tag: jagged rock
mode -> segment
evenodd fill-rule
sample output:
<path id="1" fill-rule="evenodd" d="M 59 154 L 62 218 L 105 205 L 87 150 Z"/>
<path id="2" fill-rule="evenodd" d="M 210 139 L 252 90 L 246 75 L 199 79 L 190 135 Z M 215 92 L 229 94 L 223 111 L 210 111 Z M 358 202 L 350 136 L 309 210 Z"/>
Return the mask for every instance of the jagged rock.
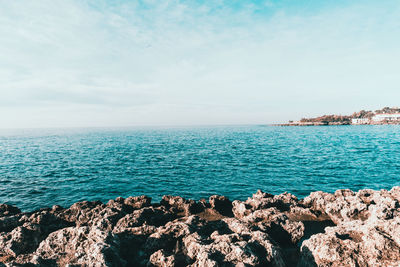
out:
<path id="1" fill-rule="evenodd" d="M 15 215 L 21 213 L 21 210 L 18 208 L 14 206 L 6 204 L 0 204 L 0 217 L 6 216 L 10 216 Z"/>
<path id="2" fill-rule="evenodd" d="M 257 210 L 242 218 L 242 221 L 255 225 L 260 229 L 267 233 L 269 233 L 273 238 L 276 241 L 280 244 L 296 243 L 303 237 L 304 233 L 304 226 L 302 222 L 296 221 L 291 221 L 288 216 L 284 214 L 275 208 L 267 208 L 269 209 Z"/>
<path id="3" fill-rule="evenodd" d="M 302 222 L 298 220 L 294 222 L 285 212 L 295 208 L 299 211 L 300 207 L 296 206 L 298 203 L 298 199 L 294 196 L 288 193 L 275 196 L 265 193 L 260 190 L 245 202 L 237 201 L 233 201 L 233 212 L 236 218 L 256 226 L 265 232 L 270 234 L 275 241 L 282 245 L 285 244 L 295 244 L 304 236 L 304 226 Z M 300 219 L 299 213 L 295 215 L 296 219 Z"/>
<path id="4" fill-rule="evenodd" d="M 270 240 L 268 234 L 258 231 L 253 231 L 245 224 L 234 218 L 226 218 L 213 227 L 215 230 L 209 235 L 200 235 L 201 231 L 193 233 L 183 239 L 183 244 L 186 249 L 188 257 L 195 262 L 190 266 L 218 266 L 222 263 L 228 263 L 234 265 L 241 264 L 244 266 L 285 266 L 279 250 Z"/>
<path id="5" fill-rule="evenodd" d="M 295 196 L 289 193 L 285 193 L 278 195 L 273 195 L 263 192 L 259 190 L 254 194 L 253 194 L 252 198 L 248 198 L 245 203 L 246 204 L 253 210 L 264 209 L 271 208 L 269 207 L 274 207 L 280 210 L 281 211 L 285 211 L 289 210 L 290 206 L 295 205 L 297 204 L 298 200 Z"/>
<path id="6" fill-rule="evenodd" d="M 301 201 L 289 193 L 273 195 L 259 191 L 245 201 L 231 201 L 223 196 L 211 196 L 208 203 L 204 199 L 198 202 L 175 196 L 164 196 L 160 203 L 151 204 L 151 198 L 144 196 L 113 199 L 104 204 L 98 201 L 84 201 L 76 203 L 66 209 L 59 206 L 23 213 L 17 208 L 9 205 L 0 205 L 0 267 L 3 263 L 9 266 L 204 266 L 297 266 L 336 266 L 400 266 L 400 187 L 394 187 L 390 191 L 384 190 L 377 191 L 366 189 L 355 192 L 348 190 L 338 190 L 334 193 L 314 192 Z"/>
<path id="7" fill-rule="evenodd" d="M 24 222 L 24 226 L 28 227 L 30 225 L 36 225 L 40 228 L 40 232 L 45 235 L 62 228 L 68 227 L 74 225 L 74 223 L 66 221 L 61 217 L 47 210 L 32 213 L 29 217 L 23 217 L 19 220 Z"/>
<path id="8" fill-rule="evenodd" d="M 213 195 L 214 196 L 210 196 L 209 201 L 210 204 L 212 209 L 216 210 L 216 211 L 225 216 L 233 216 L 232 210 L 233 208 L 232 203 L 227 197 L 223 196 Z"/>
<path id="9" fill-rule="evenodd" d="M 299 200 L 298 199 L 297 197 L 290 193 L 286 192 L 278 195 L 275 195 L 273 198 L 274 207 L 281 211 L 287 211 L 291 208 L 290 207 L 297 205 Z"/>
<path id="10" fill-rule="evenodd" d="M 198 203 L 193 200 L 188 200 L 184 198 L 177 196 L 164 195 L 160 203 L 162 205 L 168 208 L 171 208 L 173 212 L 179 213 L 181 212 L 185 214 L 183 215 L 189 216 L 203 211 L 204 210 L 204 206 L 202 203 Z"/>
<path id="11" fill-rule="evenodd" d="M 114 227 L 120 219 L 126 215 L 127 213 L 124 209 L 120 209 L 113 207 L 107 206 L 94 215 L 94 217 L 91 222 L 88 223 L 88 225 L 93 225 L 97 227 L 106 231 L 112 231 Z"/>
<path id="12" fill-rule="evenodd" d="M 242 201 L 236 200 L 235 199 L 232 203 L 232 210 L 233 214 L 236 218 L 241 219 L 246 216 L 250 214 L 252 211 L 252 206 L 249 205 Z"/>
<path id="13" fill-rule="evenodd" d="M 74 204 L 68 209 L 63 211 L 60 216 L 68 221 L 74 222 L 78 226 L 89 226 L 93 225 L 103 230 L 112 231 L 117 221 L 135 209 L 130 205 L 125 204 L 125 199 L 120 197 L 114 200 L 111 200 L 105 205 L 99 201 L 88 201 L 78 202 Z"/>
<path id="14" fill-rule="evenodd" d="M 150 206 L 152 198 L 144 195 L 140 196 L 134 197 L 129 197 L 124 200 L 124 204 L 128 205 L 134 208 L 135 209 L 139 209 Z"/>
<path id="15" fill-rule="evenodd" d="M 163 267 L 167 267 L 176 266 L 176 256 L 174 255 L 167 255 L 164 250 L 161 249 L 151 255 L 150 258 L 148 265 L 149 266 Z"/>
<path id="16" fill-rule="evenodd" d="M 130 224 L 129 220 L 130 216 L 128 214 L 127 216 L 121 219 L 114 228 L 113 231 L 114 233 L 118 234 L 126 232 L 128 234 L 130 234 L 138 236 L 147 236 L 155 232 L 157 228 L 156 226 L 152 225 L 142 224 L 144 225 L 133 227 L 129 226 Z"/>
<path id="17" fill-rule="evenodd" d="M 62 207 L 59 205 L 53 205 L 51 209 L 52 212 L 60 212 L 64 210 L 63 207 Z"/>
<path id="18" fill-rule="evenodd" d="M 168 211 L 159 208 L 147 207 L 139 210 L 135 210 L 133 213 L 127 215 L 119 220 L 117 223 L 116 228 L 119 229 L 136 227 L 140 226 L 144 224 L 149 225 L 159 226 L 163 225 L 167 222 L 170 221 L 177 216 L 172 213 Z"/>
<path id="19" fill-rule="evenodd" d="M 86 225 L 92 221 L 97 215 L 105 206 L 102 202 L 98 201 L 81 201 L 83 202 L 78 202 L 74 204 L 68 209 L 63 212 L 62 217 L 66 220 L 72 222 L 73 222 L 77 225 Z"/>
<path id="20" fill-rule="evenodd" d="M 36 248 L 39 243 L 40 233 L 38 226 L 29 228 L 20 226 L 7 233 L 0 235 L 0 252 L 6 255 L 17 256 L 21 254 L 32 253 Z"/>
<path id="21" fill-rule="evenodd" d="M 20 218 L 19 221 L 22 225 L 15 228 L 10 232 L 0 234 L 0 252 L 7 255 L 17 256 L 21 254 L 25 254 L 34 252 L 42 240 L 46 238 L 48 234 L 62 228 L 70 226 L 71 224 L 53 214 L 46 210 L 42 210 L 31 214 L 29 217 L 25 215 Z"/>
<path id="22" fill-rule="evenodd" d="M 289 211 L 286 213 L 290 220 L 295 221 L 321 221 L 330 220 L 329 216 L 325 215 L 318 211 L 312 210 L 311 209 L 300 206 L 291 206 Z"/>
<path id="23" fill-rule="evenodd" d="M 325 233 L 314 235 L 309 239 L 304 241 L 301 249 L 302 255 L 300 266 L 311 266 L 310 262 L 320 266 L 398 266 L 400 263 L 400 217 L 386 221 L 378 220 L 371 220 L 365 221 L 357 220 L 349 222 L 344 222 L 337 226 L 333 227 L 327 227 Z"/>
<path id="24" fill-rule="evenodd" d="M 356 193 L 347 189 L 345 190 L 338 190 L 333 194 L 321 192 L 314 192 L 304 199 L 303 204 L 312 210 L 320 213 L 329 218 L 337 224 L 344 221 L 361 220 L 363 221 L 372 216 L 377 218 L 388 219 L 392 218 L 398 214 L 400 206 L 399 200 L 386 190 L 377 191 L 367 190 L 361 190 Z M 394 189 L 393 194 L 395 194 L 396 189 Z"/>
<path id="25" fill-rule="evenodd" d="M 87 266 L 123 266 L 127 264 L 122 258 L 119 253 L 120 246 L 118 237 L 113 234 L 94 227 L 82 226 L 84 227 L 70 227 L 59 230 L 50 234 L 45 240 L 41 242 L 39 247 L 36 252 L 36 255 L 42 259 L 55 260 L 59 265 L 72 264 L 81 264 Z"/>
<path id="26" fill-rule="evenodd" d="M 255 211 L 260 210 L 265 210 L 269 208 L 275 208 L 282 212 L 288 211 L 292 208 L 297 207 L 299 201 L 295 196 L 289 193 L 285 193 L 278 195 L 273 195 L 265 193 L 260 190 L 258 190 L 253 196 L 245 201 L 240 201 L 236 200 L 232 203 L 233 205 L 233 213 L 236 218 L 240 219 L 244 217 L 249 215 Z"/>
<path id="27" fill-rule="evenodd" d="M 176 253 L 180 252 L 181 246 L 180 242 L 181 242 L 183 238 L 191 233 L 196 229 L 193 226 L 195 221 L 197 222 L 198 217 L 190 217 L 185 221 L 177 221 L 169 222 L 164 226 L 159 227 L 156 231 L 148 237 L 144 245 L 144 249 L 146 254 L 152 254 L 158 250 L 163 249 L 170 253 L 174 252 Z"/>
<path id="28" fill-rule="evenodd" d="M 106 205 L 108 207 L 114 210 L 122 211 L 126 213 L 130 213 L 134 210 L 139 209 L 150 206 L 151 204 L 151 198 L 143 195 L 141 196 L 133 197 L 129 197 L 125 199 L 121 197 L 119 197 L 114 200 L 110 200 Z"/>
<path id="29" fill-rule="evenodd" d="M 400 186 L 396 186 L 392 188 L 389 192 L 393 199 L 399 201 L 400 201 Z M 371 191 L 373 191 L 372 189 Z"/>
<path id="30" fill-rule="evenodd" d="M 22 225 L 23 222 L 20 221 L 20 218 L 23 216 L 20 214 L 16 215 L 14 215 L 10 216 L 0 217 L 0 233 L 3 232 L 7 232 L 11 231 L 15 228 L 21 225 Z"/>

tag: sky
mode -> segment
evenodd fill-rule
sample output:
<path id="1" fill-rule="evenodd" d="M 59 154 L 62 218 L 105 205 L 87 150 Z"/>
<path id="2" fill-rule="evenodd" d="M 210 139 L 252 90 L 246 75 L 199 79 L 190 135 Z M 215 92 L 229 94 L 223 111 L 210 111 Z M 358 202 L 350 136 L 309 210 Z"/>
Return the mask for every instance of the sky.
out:
<path id="1" fill-rule="evenodd" d="M 154 0 L 137 1 L 107 0 L 90 1 L 80 0 L 0 0 L 0 128 L 82 127 L 174 125 L 268 124 L 327 114 L 349 114 L 362 109 L 373 110 L 387 106 L 400 106 L 400 1 L 288 0 L 245 1 L 229 0 L 202 1 Z"/>

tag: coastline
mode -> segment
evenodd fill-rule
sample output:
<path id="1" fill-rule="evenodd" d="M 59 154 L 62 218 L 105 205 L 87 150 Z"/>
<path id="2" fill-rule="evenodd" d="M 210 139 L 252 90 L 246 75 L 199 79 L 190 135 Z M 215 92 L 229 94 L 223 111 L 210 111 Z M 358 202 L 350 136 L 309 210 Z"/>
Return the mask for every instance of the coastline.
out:
<path id="1" fill-rule="evenodd" d="M 55 206 L 30 212 L 22 212 L 16 207 L 5 204 L 0 204 L 0 266 L 24 264 L 31 266 L 63 266 L 68 264 L 77 266 L 266 266 L 392 266 L 400 263 L 400 187 L 394 187 L 390 190 L 377 191 L 366 189 L 355 192 L 347 189 L 337 190 L 334 194 L 317 191 L 301 200 L 289 193 L 273 195 L 259 191 L 245 201 L 231 200 L 223 196 L 212 196 L 207 200 L 193 201 L 177 196 L 164 196 L 160 202 L 152 203 L 150 197 L 143 196 L 115 199 L 104 203 L 97 201 L 78 202 L 67 208 Z"/>
<path id="2" fill-rule="evenodd" d="M 305 127 L 310 126 L 363 126 L 368 125 L 372 126 L 383 125 L 400 125 L 400 122 L 384 122 L 378 123 L 380 122 L 370 123 L 365 123 L 359 124 L 361 123 L 356 124 L 350 123 L 328 122 L 324 123 L 320 122 L 295 122 L 291 123 L 275 124 L 273 125 L 275 126 L 301 126 Z"/>
<path id="3" fill-rule="evenodd" d="M 374 111 L 370 111 L 362 110 L 358 112 L 355 112 L 351 115 L 338 115 L 334 114 L 330 115 L 325 115 L 313 118 L 303 118 L 299 121 L 295 121 L 291 120 L 287 123 L 277 125 L 282 126 L 321 126 L 354 125 L 379 125 L 400 124 L 400 108 L 394 107 L 392 108 L 388 107 L 384 107 L 383 109 Z"/>

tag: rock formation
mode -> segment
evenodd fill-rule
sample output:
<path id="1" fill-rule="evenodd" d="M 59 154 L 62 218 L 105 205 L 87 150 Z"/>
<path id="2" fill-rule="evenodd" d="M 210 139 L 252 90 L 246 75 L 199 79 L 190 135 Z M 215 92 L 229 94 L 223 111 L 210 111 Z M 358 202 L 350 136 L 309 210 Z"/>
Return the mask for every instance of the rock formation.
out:
<path id="1" fill-rule="evenodd" d="M 231 201 L 223 196 L 212 196 L 207 200 L 194 201 L 175 196 L 164 196 L 159 203 L 151 203 L 151 198 L 144 196 L 114 199 L 105 204 L 98 201 L 77 202 L 67 209 L 57 206 L 32 212 L 21 212 L 18 208 L 5 204 L 0 204 L 0 266 L 180 266 L 365 266 L 400 266 L 400 186 L 388 191 L 361 190 L 357 192 L 349 190 L 339 190 L 334 193 L 314 192 L 301 201 L 291 194 L 272 195 L 259 191 L 245 201 Z"/>

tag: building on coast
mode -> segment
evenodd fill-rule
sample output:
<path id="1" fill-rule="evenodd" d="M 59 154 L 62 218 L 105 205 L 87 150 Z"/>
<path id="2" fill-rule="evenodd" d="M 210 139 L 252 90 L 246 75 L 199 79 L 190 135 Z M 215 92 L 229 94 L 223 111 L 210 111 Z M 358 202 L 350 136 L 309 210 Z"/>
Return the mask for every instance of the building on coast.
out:
<path id="1" fill-rule="evenodd" d="M 375 122 L 400 122 L 400 113 L 395 113 L 391 114 L 376 114 L 376 115 L 372 117 L 372 121 Z"/>
<path id="2" fill-rule="evenodd" d="M 356 124 L 358 125 L 365 124 L 369 124 L 371 121 L 371 119 L 369 118 L 352 118 L 352 124 Z"/>

